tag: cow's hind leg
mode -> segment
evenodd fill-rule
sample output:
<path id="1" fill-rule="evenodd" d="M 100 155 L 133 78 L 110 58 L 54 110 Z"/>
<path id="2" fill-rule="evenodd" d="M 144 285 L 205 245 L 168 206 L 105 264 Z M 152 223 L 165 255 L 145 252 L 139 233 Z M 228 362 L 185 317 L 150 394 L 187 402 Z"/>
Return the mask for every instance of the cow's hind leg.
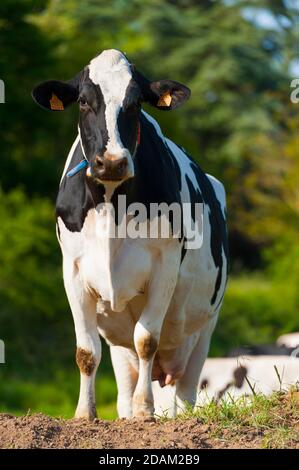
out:
<path id="1" fill-rule="evenodd" d="M 136 357 L 136 366 L 134 367 L 128 356 L 131 353 L 123 347 L 117 346 L 110 346 L 111 357 L 118 389 L 117 408 L 119 418 L 128 418 L 132 417 L 132 400 L 138 377 L 138 360 Z"/>
<path id="2" fill-rule="evenodd" d="M 199 379 L 201 371 L 208 354 L 211 337 L 217 322 L 218 314 L 216 314 L 205 326 L 200 333 L 200 336 L 192 352 L 183 376 L 176 382 L 176 408 L 178 414 L 184 410 L 187 403 L 193 407 L 196 402 Z"/>
<path id="3" fill-rule="evenodd" d="M 97 329 L 96 301 L 91 294 L 86 291 L 80 278 L 78 268 L 72 260 L 64 259 L 63 266 L 64 282 L 67 295 L 72 312 L 75 326 L 77 347 L 76 356 L 76 361 L 80 371 L 80 392 L 79 399 L 75 415 L 76 418 L 86 418 L 92 421 L 96 416 L 95 387 L 95 379 L 96 373 L 101 357 L 101 344 Z"/>

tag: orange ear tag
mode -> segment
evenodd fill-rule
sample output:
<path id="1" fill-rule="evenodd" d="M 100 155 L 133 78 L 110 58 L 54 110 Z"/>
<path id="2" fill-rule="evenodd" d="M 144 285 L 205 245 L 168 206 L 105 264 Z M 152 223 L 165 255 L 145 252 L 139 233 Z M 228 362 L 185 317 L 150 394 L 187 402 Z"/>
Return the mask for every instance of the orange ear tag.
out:
<path id="1" fill-rule="evenodd" d="M 162 95 L 161 95 L 157 104 L 157 106 L 164 107 L 169 107 L 171 103 L 172 99 L 172 98 L 169 92 L 167 92 Z"/>
<path id="2" fill-rule="evenodd" d="M 58 111 L 64 110 L 64 107 L 62 101 L 53 93 L 52 92 L 52 96 L 50 100 L 50 104 L 51 110 L 60 110 Z"/>

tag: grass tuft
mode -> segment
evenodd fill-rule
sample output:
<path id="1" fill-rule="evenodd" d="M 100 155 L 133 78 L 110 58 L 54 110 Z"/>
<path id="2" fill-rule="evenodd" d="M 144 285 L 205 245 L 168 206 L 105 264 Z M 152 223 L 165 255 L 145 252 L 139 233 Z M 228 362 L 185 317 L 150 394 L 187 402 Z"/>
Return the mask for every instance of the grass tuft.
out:
<path id="1" fill-rule="evenodd" d="M 280 391 L 274 393 L 270 396 L 266 396 L 260 393 L 256 393 L 252 396 L 222 399 L 218 402 L 213 400 L 192 410 L 190 406 L 186 404 L 186 409 L 180 413 L 178 419 L 182 421 L 196 418 L 198 422 L 206 426 L 209 438 L 224 440 L 229 440 L 233 443 L 232 437 L 237 436 L 237 441 L 242 448 L 242 438 L 244 443 L 249 440 L 256 440 L 260 441 L 260 446 L 264 448 L 287 448 L 299 443 L 299 386 L 291 388 L 288 392 Z"/>

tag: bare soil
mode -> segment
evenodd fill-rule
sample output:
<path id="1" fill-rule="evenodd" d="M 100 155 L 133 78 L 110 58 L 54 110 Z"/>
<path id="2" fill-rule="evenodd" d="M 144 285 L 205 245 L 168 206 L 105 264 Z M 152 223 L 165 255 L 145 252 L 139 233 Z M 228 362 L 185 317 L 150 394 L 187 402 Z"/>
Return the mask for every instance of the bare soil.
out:
<path id="1" fill-rule="evenodd" d="M 255 429 L 244 426 L 243 432 L 227 429 L 213 429 L 213 425 L 203 425 L 197 417 L 186 420 L 152 421 L 129 420 L 121 419 L 114 421 L 95 420 L 91 422 L 73 419 L 67 420 L 54 418 L 40 414 L 29 415 L 18 417 L 6 414 L 0 414 L 0 448 L 85 448 L 102 449 L 125 448 L 129 449 L 140 448 L 144 449 L 149 448 L 178 449 L 187 448 L 191 449 L 208 448 L 255 448 L 264 447 L 267 430 Z M 299 433 L 297 439 L 293 438 L 290 444 L 291 448 L 299 448 Z"/>

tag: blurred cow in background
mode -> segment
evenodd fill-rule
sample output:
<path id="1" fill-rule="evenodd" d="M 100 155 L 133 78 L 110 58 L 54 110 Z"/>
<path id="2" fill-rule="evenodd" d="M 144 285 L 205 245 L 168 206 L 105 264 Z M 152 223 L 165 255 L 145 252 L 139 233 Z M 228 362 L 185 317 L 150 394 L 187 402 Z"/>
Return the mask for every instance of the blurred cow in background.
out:
<path id="1" fill-rule="evenodd" d="M 226 357 L 252 356 L 258 356 L 265 355 L 278 356 L 283 355 L 290 356 L 294 348 L 284 345 L 272 344 L 262 344 L 260 345 L 241 346 L 232 349 L 227 353 Z"/>
<path id="2" fill-rule="evenodd" d="M 205 363 L 203 368 L 199 385 L 196 406 L 198 406 L 214 401 L 237 399 L 242 396 L 251 396 L 256 393 L 261 393 L 265 395 L 271 395 L 274 391 L 287 390 L 292 386 L 299 385 L 299 358 L 284 356 L 268 356 L 249 356 L 229 358 L 208 358 Z M 159 408 L 155 411 L 159 415 L 163 415 L 172 416 L 173 411 L 169 407 L 170 399 L 174 400 L 174 392 L 173 387 L 166 387 L 162 390 L 154 385 L 154 394 L 159 396 Z M 181 412 L 177 408 L 176 413 Z"/>
<path id="3" fill-rule="evenodd" d="M 292 349 L 299 347 L 299 334 L 298 332 L 294 332 L 294 333 L 285 334 L 279 337 L 277 340 L 276 344 L 280 347 L 284 347 Z"/>
<path id="4" fill-rule="evenodd" d="M 275 391 L 288 389 L 293 386 L 299 383 L 299 359 L 295 357 L 281 356 L 272 356 L 248 356 L 233 358 L 211 358 L 207 359 L 202 371 L 199 389 L 197 404 L 202 404 L 212 399 L 216 400 L 224 399 L 237 398 L 244 395 L 246 396 L 258 393 L 269 395 Z"/>
<path id="5" fill-rule="evenodd" d="M 197 406 L 213 401 L 237 399 L 242 396 L 251 396 L 256 393 L 267 395 L 279 390 L 286 390 L 293 386 L 299 386 L 299 358 L 296 352 L 299 345 L 299 333 L 291 333 L 280 336 L 274 344 L 267 344 L 236 347 L 228 352 L 227 357 L 221 358 L 208 358 L 203 367 L 198 388 Z M 170 401 L 175 399 L 174 390 L 170 387 L 166 387 L 162 390 L 154 385 L 154 394 L 158 396 L 159 408 L 156 412 L 161 415 L 172 415 L 172 411 L 167 406 Z M 176 414 L 181 410 L 176 409 Z"/>

